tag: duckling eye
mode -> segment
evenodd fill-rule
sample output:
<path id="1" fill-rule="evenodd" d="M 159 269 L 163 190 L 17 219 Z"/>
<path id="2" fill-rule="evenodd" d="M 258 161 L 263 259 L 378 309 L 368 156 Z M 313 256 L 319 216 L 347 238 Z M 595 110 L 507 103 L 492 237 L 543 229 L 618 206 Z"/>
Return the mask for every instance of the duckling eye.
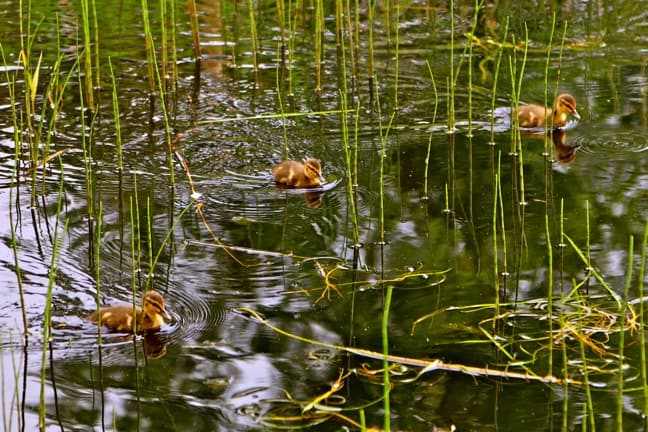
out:
<path id="1" fill-rule="evenodd" d="M 567 109 L 570 111 L 574 111 L 575 109 L 574 105 L 566 101 L 562 101 L 562 105 Z"/>
<path id="2" fill-rule="evenodd" d="M 146 304 L 152 306 L 158 310 L 162 310 L 162 306 L 160 304 L 148 299 L 146 300 Z"/>

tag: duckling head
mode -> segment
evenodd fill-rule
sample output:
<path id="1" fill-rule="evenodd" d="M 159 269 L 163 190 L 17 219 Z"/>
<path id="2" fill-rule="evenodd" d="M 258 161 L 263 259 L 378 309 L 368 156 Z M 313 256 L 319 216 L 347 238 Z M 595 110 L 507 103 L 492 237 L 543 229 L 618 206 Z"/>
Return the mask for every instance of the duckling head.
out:
<path id="1" fill-rule="evenodd" d="M 569 114 L 578 120 L 582 119 L 576 109 L 576 102 L 574 97 L 569 94 L 565 93 L 559 95 L 556 99 L 556 103 L 555 110 L 562 113 Z"/>
<path id="2" fill-rule="evenodd" d="M 157 323 L 162 324 L 160 317 L 161 317 L 165 320 L 170 320 L 173 318 L 171 316 L 165 308 L 165 302 L 163 297 L 158 292 L 153 290 L 150 290 L 146 292 L 143 303 L 143 313 L 148 317 L 154 322 Z"/>
<path id="3" fill-rule="evenodd" d="M 325 180 L 321 173 L 322 168 L 320 162 L 316 159 L 311 157 L 304 160 L 304 174 L 315 186 L 319 186 L 321 183 L 325 183 Z"/>

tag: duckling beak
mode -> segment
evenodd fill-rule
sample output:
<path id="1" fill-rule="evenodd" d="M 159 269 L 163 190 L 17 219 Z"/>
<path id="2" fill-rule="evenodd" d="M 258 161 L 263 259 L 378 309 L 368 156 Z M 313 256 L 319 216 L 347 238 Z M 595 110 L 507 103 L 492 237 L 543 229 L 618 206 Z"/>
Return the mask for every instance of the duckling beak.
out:
<path id="1" fill-rule="evenodd" d="M 171 321 L 173 318 L 165 308 L 162 308 L 161 311 L 161 313 L 163 317 L 166 321 Z"/>
<path id="2" fill-rule="evenodd" d="M 581 117 L 579 113 L 575 110 L 570 114 L 577 120 L 581 120 Z"/>
<path id="3" fill-rule="evenodd" d="M 320 172 L 318 175 L 318 178 L 322 184 L 326 183 L 326 182 L 322 174 Z"/>

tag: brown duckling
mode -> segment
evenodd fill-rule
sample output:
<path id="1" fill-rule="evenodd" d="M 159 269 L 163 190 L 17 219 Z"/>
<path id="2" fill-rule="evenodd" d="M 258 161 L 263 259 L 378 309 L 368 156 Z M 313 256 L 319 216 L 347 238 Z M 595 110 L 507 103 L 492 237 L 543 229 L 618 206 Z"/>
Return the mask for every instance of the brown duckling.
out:
<path id="1" fill-rule="evenodd" d="M 575 99 L 572 95 L 564 93 L 557 96 L 553 108 L 531 104 L 519 106 L 517 112 L 520 127 L 527 128 L 541 127 L 545 125 L 552 127 L 561 127 L 565 125 L 569 114 L 580 121 L 580 116 L 576 109 L 576 103 Z"/>
<path id="2" fill-rule="evenodd" d="M 285 161 L 274 167 L 272 171 L 275 182 L 282 185 L 300 188 L 306 188 L 319 187 L 325 181 L 321 173 L 321 164 L 316 158 L 307 158 L 303 163 L 295 161 Z"/>
<path id="3" fill-rule="evenodd" d="M 157 291 L 149 290 L 146 293 L 142 301 L 143 305 L 142 308 L 136 306 L 135 311 L 137 320 L 136 327 L 137 334 L 159 330 L 165 319 L 170 321 L 172 318 L 165 308 L 165 302 L 163 298 Z M 96 323 L 100 321 L 102 325 L 115 332 L 133 332 L 133 304 L 121 304 L 113 306 L 102 308 L 100 317 L 96 311 L 89 316 L 89 320 Z"/>

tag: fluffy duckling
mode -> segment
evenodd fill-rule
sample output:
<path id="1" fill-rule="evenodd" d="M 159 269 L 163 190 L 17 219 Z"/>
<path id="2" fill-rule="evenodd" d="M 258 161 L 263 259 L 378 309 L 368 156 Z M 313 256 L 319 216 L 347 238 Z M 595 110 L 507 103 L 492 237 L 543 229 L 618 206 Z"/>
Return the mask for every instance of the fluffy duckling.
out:
<path id="1" fill-rule="evenodd" d="M 541 127 L 545 125 L 556 127 L 561 127 L 565 125 L 569 114 L 580 121 L 580 116 L 576 109 L 576 103 L 575 99 L 572 95 L 564 93 L 557 96 L 553 108 L 533 104 L 523 105 L 519 105 L 517 113 L 520 127 L 527 128 Z"/>
<path id="2" fill-rule="evenodd" d="M 282 185 L 300 188 L 306 188 L 319 187 L 325 181 L 321 173 L 321 164 L 316 158 L 307 158 L 303 163 L 295 161 L 285 161 L 274 167 L 272 171 L 275 182 Z"/>
<path id="3" fill-rule="evenodd" d="M 142 308 L 136 307 L 135 312 L 137 321 L 136 326 L 136 333 L 140 334 L 159 330 L 165 319 L 170 321 L 172 318 L 165 308 L 165 302 L 163 298 L 157 291 L 149 290 L 146 293 L 142 301 Z M 96 311 L 89 316 L 89 320 L 96 323 L 99 322 L 110 330 L 117 332 L 133 332 L 133 304 L 121 304 L 113 306 L 102 308 L 100 317 Z"/>

